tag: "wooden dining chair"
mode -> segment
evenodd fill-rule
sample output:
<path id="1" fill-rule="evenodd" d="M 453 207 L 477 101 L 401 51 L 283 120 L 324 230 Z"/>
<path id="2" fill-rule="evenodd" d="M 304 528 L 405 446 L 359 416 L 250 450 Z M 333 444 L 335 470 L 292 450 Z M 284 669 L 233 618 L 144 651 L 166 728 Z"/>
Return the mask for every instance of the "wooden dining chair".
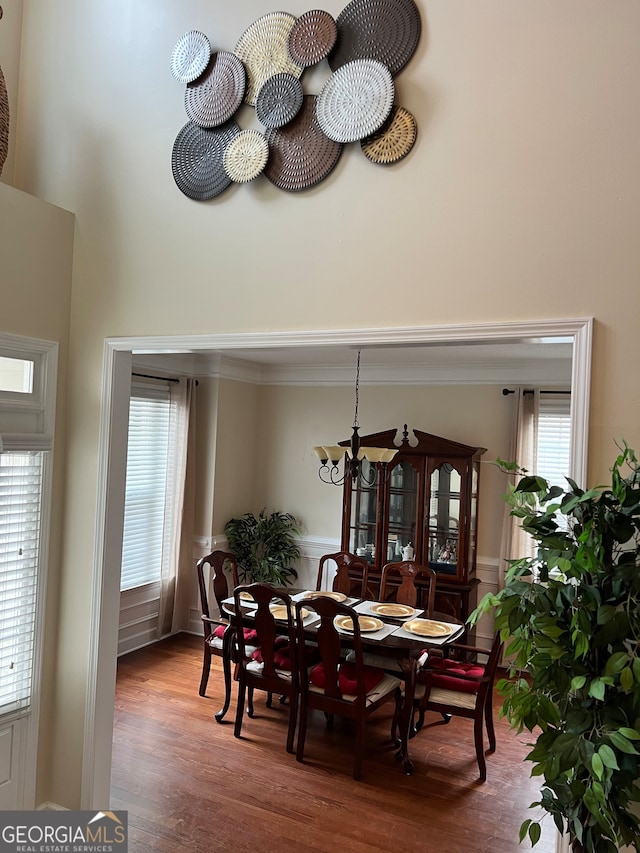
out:
<path id="1" fill-rule="evenodd" d="M 357 730 L 353 776 L 356 780 L 360 778 L 364 746 L 366 722 L 371 713 L 399 693 L 400 679 L 375 668 L 364 666 L 362 644 L 357 612 L 353 608 L 329 598 L 318 596 L 304 599 L 296 604 L 300 682 L 300 719 L 296 755 L 298 761 L 303 762 L 309 712 L 313 709 L 324 711 L 329 727 L 335 714 L 355 720 Z M 354 660 L 350 663 L 345 662 L 341 655 L 342 636 L 334 623 L 335 618 L 346 618 L 354 628 L 349 635 L 354 648 Z M 320 618 L 315 637 L 316 647 L 307 645 L 303 642 L 305 634 L 300 614 L 303 607 L 315 612 Z"/>
<path id="2" fill-rule="evenodd" d="M 426 615 L 430 616 L 434 613 L 437 576 L 435 571 L 427 565 L 423 565 L 411 560 L 412 561 L 389 562 L 383 566 L 381 577 L 380 592 L 380 601 L 393 601 L 413 607 L 424 607 Z M 427 587 L 425 596 L 425 581 Z M 426 607 L 423 606 L 426 599 Z"/>
<path id="3" fill-rule="evenodd" d="M 327 580 L 324 573 L 328 573 L 331 563 L 335 563 L 336 571 L 332 583 L 332 591 L 343 593 L 344 595 L 365 598 L 367 594 L 368 576 L 369 565 L 367 561 L 348 552 L 342 551 L 322 556 L 319 562 L 316 588 L 317 592 L 323 589 L 323 585 Z"/>
<path id="4" fill-rule="evenodd" d="M 234 554 L 221 550 L 216 550 L 197 561 L 197 574 L 201 605 L 201 617 L 204 635 L 203 652 L 203 664 L 199 692 L 199 696 L 205 696 L 210 673 L 212 656 L 221 656 L 225 683 L 225 696 L 223 708 L 215 714 L 215 719 L 221 723 L 229 707 L 231 690 L 231 671 L 233 640 L 234 631 L 228 615 L 224 613 L 223 601 L 230 596 L 228 575 L 234 588 L 238 585 L 238 570 Z M 211 615 L 209 589 L 212 593 L 220 615 Z"/>
<path id="5" fill-rule="evenodd" d="M 474 720 L 474 739 L 476 756 L 481 780 L 486 780 L 486 764 L 484 746 L 484 730 L 486 726 L 489 745 L 488 753 L 496 750 L 496 742 L 493 718 L 493 689 L 498 665 L 502 650 L 500 635 L 496 634 L 490 649 L 453 643 L 449 647 L 457 657 L 456 659 L 444 658 L 431 659 L 424 668 L 416 674 L 414 709 L 418 716 L 415 726 L 416 733 L 423 727 L 426 711 L 435 711 L 441 714 L 447 724 L 453 715 Z"/>
<path id="6" fill-rule="evenodd" d="M 254 717 L 253 693 L 256 688 L 267 693 L 267 707 L 271 707 L 271 696 L 273 692 L 280 695 L 282 704 L 289 698 L 289 716 L 286 752 L 293 753 L 299 694 L 298 662 L 296 651 L 296 632 L 294 626 L 294 614 L 290 596 L 278 589 L 267 584 L 254 583 L 236 587 L 234 591 L 234 614 L 232 618 L 236 630 L 238 649 L 238 661 L 236 672 L 238 683 L 238 696 L 234 734 L 236 738 L 241 738 L 245 699 L 247 693 L 247 713 L 249 717 Z M 254 641 L 257 647 L 251 654 L 248 650 L 245 635 L 247 629 L 256 631 L 256 637 Z M 243 595 L 250 595 L 258 606 L 247 610 Z"/>

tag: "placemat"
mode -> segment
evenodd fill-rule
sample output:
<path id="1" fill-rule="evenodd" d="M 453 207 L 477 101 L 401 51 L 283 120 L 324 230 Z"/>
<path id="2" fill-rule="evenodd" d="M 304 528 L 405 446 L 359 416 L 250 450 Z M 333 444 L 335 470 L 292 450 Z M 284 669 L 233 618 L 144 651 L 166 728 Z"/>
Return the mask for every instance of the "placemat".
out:
<path id="1" fill-rule="evenodd" d="M 206 68 L 211 55 L 211 45 L 207 35 L 194 29 L 184 34 L 177 42 L 172 52 L 170 64 L 172 75 L 181 82 L 188 83 L 196 79 Z"/>
<path id="2" fill-rule="evenodd" d="M 393 633 L 396 626 L 386 623 L 384 623 L 382 628 L 372 632 L 372 631 L 361 632 L 361 639 L 364 641 L 381 640 Z M 336 628 L 339 634 L 349 637 L 349 636 L 353 637 L 353 632 L 344 630 L 336 626 Z"/>
<path id="3" fill-rule="evenodd" d="M 275 128 L 283 126 L 292 120 L 299 111 L 302 105 L 304 94 L 302 84 L 299 78 L 289 73 L 279 73 L 269 78 L 263 85 L 258 93 L 256 100 L 256 114 L 260 122 L 267 128 Z"/>
<path id="4" fill-rule="evenodd" d="M 436 645 L 444 645 L 455 641 L 464 630 L 464 626 L 455 626 L 457 630 L 445 637 L 423 637 L 405 630 L 403 626 L 394 627 L 393 635 L 399 637 L 425 643 L 425 647 Z"/>
<path id="5" fill-rule="evenodd" d="M 396 162 L 406 156 L 412 148 L 415 142 L 417 134 L 417 127 L 415 119 L 409 111 L 402 107 L 394 106 L 390 116 L 381 129 L 371 136 L 361 141 L 361 148 L 366 157 L 373 162 L 382 165 L 388 165 Z"/>
<path id="6" fill-rule="evenodd" d="M 338 34 L 336 45 L 328 58 L 330 67 L 334 71 L 348 62 L 359 58 L 374 58 L 384 63 L 395 76 L 407 63 L 417 48 L 421 32 L 421 24 L 419 12 L 414 0 L 351 0 L 336 19 Z"/>
<path id="7" fill-rule="evenodd" d="M 184 104 L 187 115 L 194 123 L 207 128 L 216 127 L 231 119 L 242 103 L 246 87 L 246 72 L 241 60 L 231 51 L 220 51 L 212 54 L 210 60 L 204 73 L 186 87 Z"/>
<path id="8" fill-rule="evenodd" d="M 257 94 L 268 78 L 277 73 L 286 72 L 298 77 L 302 75 L 303 67 L 290 58 L 288 50 L 288 39 L 296 20 L 295 16 L 284 12 L 274 12 L 263 16 L 250 25 L 237 42 L 234 52 L 244 64 L 246 68 L 248 81 L 245 99 L 248 104 L 255 106 Z"/>
<path id="9" fill-rule="evenodd" d="M 316 64 L 326 57 L 334 46 L 337 38 L 337 25 L 335 20 L 328 12 L 320 10 L 311 10 L 298 17 L 289 35 L 288 42 L 288 49 L 291 59 L 298 64 L 306 67 Z"/>
<path id="10" fill-rule="evenodd" d="M 307 590 L 298 593 L 292 596 L 292 601 L 299 601 L 304 599 L 308 597 L 310 593 L 316 594 L 318 592 L 323 592 L 321 591 L 311 590 Z M 347 598 L 343 603 L 349 606 L 352 606 L 361 599 L 355 598 Z"/>
<path id="11" fill-rule="evenodd" d="M 316 116 L 316 97 L 312 95 L 305 95 L 301 109 L 294 119 L 282 128 L 267 130 L 265 134 L 269 145 L 270 153 L 264 175 L 278 188 L 288 191 L 300 191 L 316 185 L 325 178 L 337 164 L 343 149 L 342 144 L 329 139 L 321 129 Z"/>
<path id="12" fill-rule="evenodd" d="M 228 144 L 223 154 L 223 168 L 231 180 L 238 183 L 246 183 L 258 177 L 264 169 L 267 162 L 269 151 L 267 142 L 263 134 L 254 129 L 246 129 L 237 134 Z"/>
<path id="13" fill-rule="evenodd" d="M 218 195 L 231 184 L 231 180 L 224 170 L 222 161 L 224 150 L 229 142 L 240 132 L 239 126 L 232 120 L 219 127 L 211 129 L 202 128 L 192 122 L 188 122 L 179 132 L 174 143 L 172 153 L 172 170 L 174 179 L 179 189 L 187 196 L 195 200 L 208 200 Z"/>
<path id="14" fill-rule="evenodd" d="M 398 622 L 405 622 L 415 618 L 420 618 L 424 611 L 418 610 L 413 614 L 409 616 L 403 616 L 391 617 L 382 615 L 371 610 L 371 606 L 380 603 L 380 602 L 369 600 L 361 602 L 355 606 L 355 610 L 360 613 L 373 616 L 380 619 L 393 619 L 393 625 L 396 626 Z"/>
<path id="15" fill-rule="evenodd" d="M 392 109 L 395 91 L 392 77 L 388 68 L 380 61 L 369 59 L 360 59 L 349 62 L 336 70 L 326 82 L 317 99 L 316 111 L 320 127 L 327 136 L 337 142 L 346 143 L 360 140 L 373 134 L 384 124 Z"/>

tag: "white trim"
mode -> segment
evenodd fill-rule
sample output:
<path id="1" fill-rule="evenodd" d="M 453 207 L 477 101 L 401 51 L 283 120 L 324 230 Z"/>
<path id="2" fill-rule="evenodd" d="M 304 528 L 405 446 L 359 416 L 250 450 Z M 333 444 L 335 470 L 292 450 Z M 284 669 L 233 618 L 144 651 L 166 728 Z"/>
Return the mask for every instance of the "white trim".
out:
<path id="1" fill-rule="evenodd" d="M 247 348 L 353 345 L 412 345 L 482 341 L 516 341 L 525 338 L 571 337 L 576 348 L 573 364 L 573 382 L 575 397 L 572 401 L 572 423 L 575 449 L 571 475 L 583 479 L 586 465 L 592 319 L 567 319 L 515 323 L 313 331 L 260 332 L 229 334 L 113 338 L 105 341 L 103 372 L 103 407 L 101 417 L 98 481 L 98 500 L 94 557 L 92 623 L 98 627 L 91 635 L 83 765 L 82 808 L 103 808 L 108 801 L 110 777 L 118 606 L 111 587 L 118 582 L 119 556 L 124 488 L 113 488 L 113 481 L 121 477 L 127 440 L 114 417 L 114 409 L 123 386 L 128 395 L 131 380 L 117 367 L 123 364 L 118 355 L 125 355 L 130 371 L 131 353 L 168 353 Z"/>

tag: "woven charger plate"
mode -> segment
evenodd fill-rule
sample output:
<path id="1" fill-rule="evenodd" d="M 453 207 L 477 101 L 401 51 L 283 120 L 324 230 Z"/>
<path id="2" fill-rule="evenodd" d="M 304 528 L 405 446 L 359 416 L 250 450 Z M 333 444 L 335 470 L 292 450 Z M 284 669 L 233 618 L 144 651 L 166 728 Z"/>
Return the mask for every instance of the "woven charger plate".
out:
<path id="1" fill-rule="evenodd" d="M 197 80 L 187 85 L 184 104 L 187 115 L 194 123 L 207 128 L 216 127 L 228 121 L 235 113 L 242 103 L 246 87 L 246 73 L 241 61 L 234 53 L 227 51 L 220 51 L 212 55 L 205 71 Z"/>
<path id="2" fill-rule="evenodd" d="M 288 38 L 296 20 L 295 16 L 284 12 L 273 12 L 258 19 L 243 33 L 235 47 L 235 53 L 246 67 L 248 80 L 245 101 L 255 107 L 257 94 L 266 81 L 275 74 L 283 72 L 289 73 L 299 78 L 304 68 L 291 59 L 288 52 Z"/>
<path id="3" fill-rule="evenodd" d="M 313 186 L 326 178 L 338 162 L 343 149 L 342 144 L 329 139 L 320 128 L 316 115 L 316 97 L 312 95 L 305 95 L 301 109 L 295 118 L 283 128 L 266 130 L 266 136 L 270 151 L 264 174 L 276 187 L 288 191 L 300 191 Z"/>
<path id="4" fill-rule="evenodd" d="M 421 22 L 419 12 L 414 0 L 352 0 L 336 18 L 338 30 L 338 38 L 334 49 L 329 56 L 329 65 L 333 71 L 354 59 L 367 58 L 374 58 L 384 63 L 395 76 L 407 63 L 417 48 L 421 32 Z"/>
<path id="5" fill-rule="evenodd" d="M 238 183 L 245 183 L 252 180 L 262 173 L 267 162 L 269 151 L 268 145 L 264 135 L 257 130 L 251 129 L 246 129 L 237 134 L 228 144 L 223 155 L 223 167 L 226 173 L 231 180 Z"/>
<path id="6" fill-rule="evenodd" d="M 289 35 L 288 44 L 289 55 L 293 61 L 305 67 L 316 64 L 326 57 L 334 46 L 337 38 L 337 25 L 335 20 L 328 12 L 320 10 L 311 10 L 300 16 L 296 21 Z"/>
<path id="7" fill-rule="evenodd" d="M 389 70 L 384 64 L 376 60 L 363 59 L 350 62 L 336 70 L 325 84 L 317 100 L 316 112 L 321 129 L 329 138 L 338 142 L 347 143 L 362 139 L 371 135 L 381 128 L 391 112 L 395 93 L 393 79 Z"/>
<path id="8" fill-rule="evenodd" d="M 184 34 L 176 44 L 172 52 L 170 65 L 173 76 L 180 81 L 187 83 L 196 79 L 206 68 L 211 55 L 211 45 L 206 35 L 198 30 L 191 30 Z"/>
<path id="9" fill-rule="evenodd" d="M 389 119 L 377 133 L 361 141 L 361 148 L 366 157 L 374 163 L 385 165 L 394 163 L 406 156 L 412 148 L 415 142 L 417 134 L 417 127 L 415 119 L 409 111 L 401 107 L 394 106 Z"/>
<path id="10" fill-rule="evenodd" d="M 293 119 L 302 106 L 304 94 L 302 85 L 298 77 L 287 73 L 280 73 L 269 78 L 260 89 L 256 101 L 256 114 L 261 123 L 268 128 L 275 128 L 283 126 Z"/>
<path id="11" fill-rule="evenodd" d="M 189 121 L 180 131 L 174 143 L 172 154 L 172 172 L 178 188 L 188 197 L 197 200 L 208 200 L 218 195 L 231 184 L 231 180 L 223 169 L 223 155 L 227 146 L 240 131 L 239 126 L 232 120 L 219 127 L 212 129 L 204 129 Z"/>

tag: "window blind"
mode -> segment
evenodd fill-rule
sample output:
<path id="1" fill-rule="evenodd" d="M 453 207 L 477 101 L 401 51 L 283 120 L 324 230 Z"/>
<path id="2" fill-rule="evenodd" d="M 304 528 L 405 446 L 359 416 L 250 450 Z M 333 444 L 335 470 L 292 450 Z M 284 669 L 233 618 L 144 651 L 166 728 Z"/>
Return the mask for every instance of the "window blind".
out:
<path id="1" fill-rule="evenodd" d="M 172 426 L 170 392 L 166 386 L 134 387 L 130 403 L 122 564 L 121 573 L 121 591 L 137 587 L 160 580 L 164 549 L 168 547 L 165 535 L 165 524 L 168 466 L 170 454 Z"/>
<path id="2" fill-rule="evenodd" d="M 36 607 L 42 507 L 44 451 L 32 452 L 12 452 L 0 453 L 0 715 L 18 712 L 26 713 L 30 706 L 35 633 Z"/>
<path id="3" fill-rule="evenodd" d="M 570 396 L 546 396 L 541 392 L 539 406 L 537 460 L 537 469 L 536 473 L 543 477 L 553 485 L 557 485 L 563 488 L 567 486 L 566 477 L 569 472 L 570 460 L 571 436 Z"/>

